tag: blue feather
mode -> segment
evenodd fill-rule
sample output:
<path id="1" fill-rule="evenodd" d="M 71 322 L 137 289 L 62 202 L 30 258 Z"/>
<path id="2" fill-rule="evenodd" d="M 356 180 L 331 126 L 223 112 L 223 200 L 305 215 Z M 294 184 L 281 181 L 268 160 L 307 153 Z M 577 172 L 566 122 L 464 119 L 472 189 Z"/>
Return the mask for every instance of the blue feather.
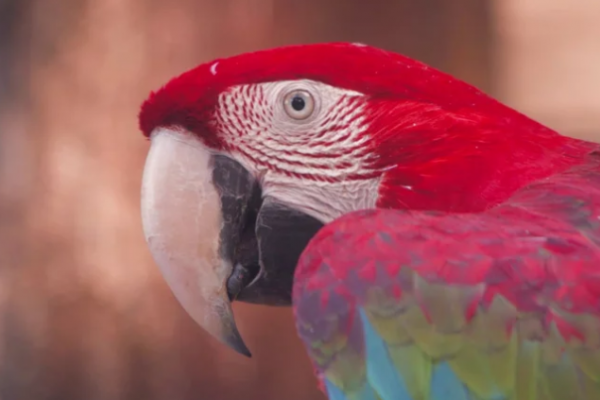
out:
<path id="1" fill-rule="evenodd" d="M 450 366 L 445 362 L 440 362 L 434 367 L 431 384 L 431 394 L 432 400 L 472 400 L 468 390 L 456 375 Z"/>
<path id="2" fill-rule="evenodd" d="M 371 324 L 362 309 L 360 313 L 362 321 L 366 351 L 367 378 L 382 400 L 415 400 L 411 395 L 402 377 L 390 358 L 387 345 Z M 472 400 L 470 392 L 446 362 L 441 362 L 434 367 L 431 383 L 431 400 Z M 331 400 L 338 400 L 332 396 Z"/>
<path id="3" fill-rule="evenodd" d="M 327 379 L 325 379 L 325 384 L 328 397 L 329 400 L 348 400 L 344 393 L 336 386 Z"/>
<path id="4" fill-rule="evenodd" d="M 327 379 L 325 379 L 325 384 L 328 397 L 329 400 L 349 400 L 349 398 L 343 393 L 341 389 Z M 354 399 L 361 400 L 378 400 L 371 386 L 366 382 L 361 391 L 358 395 L 358 397 L 353 397 Z"/>
<path id="5" fill-rule="evenodd" d="M 382 400 L 412 400 L 405 384 L 395 367 L 389 355 L 386 344 L 372 326 L 362 309 L 360 313 L 362 321 L 367 358 L 367 376 L 369 381 L 377 392 Z"/>

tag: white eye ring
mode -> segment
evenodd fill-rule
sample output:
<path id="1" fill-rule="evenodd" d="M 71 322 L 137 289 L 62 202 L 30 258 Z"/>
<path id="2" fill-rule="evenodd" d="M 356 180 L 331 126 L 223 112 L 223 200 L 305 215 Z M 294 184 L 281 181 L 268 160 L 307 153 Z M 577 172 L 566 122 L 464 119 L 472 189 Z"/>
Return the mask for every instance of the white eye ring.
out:
<path id="1" fill-rule="evenodd" d="M 287 115 L 292 118 L 298 120 L 302 120 L 311 116 L 315 107 L 315 102 L 313 97 L 307 90 L 296 89 L 287 94 L 284 98 L 284 109 Z"/>

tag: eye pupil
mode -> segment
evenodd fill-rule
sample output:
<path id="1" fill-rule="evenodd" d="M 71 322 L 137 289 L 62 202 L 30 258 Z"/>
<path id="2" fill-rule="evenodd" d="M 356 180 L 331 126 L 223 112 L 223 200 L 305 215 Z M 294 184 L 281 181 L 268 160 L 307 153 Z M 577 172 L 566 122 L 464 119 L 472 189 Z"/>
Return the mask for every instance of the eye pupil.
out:
<path id="1" fill-rule="evenodd" d="M 294 96 L 291 102 L 291 104 L 292 108 L 296 111 L 301 111 L 306 107 L 306 103 L 304 99 L 300 96 Z"/>

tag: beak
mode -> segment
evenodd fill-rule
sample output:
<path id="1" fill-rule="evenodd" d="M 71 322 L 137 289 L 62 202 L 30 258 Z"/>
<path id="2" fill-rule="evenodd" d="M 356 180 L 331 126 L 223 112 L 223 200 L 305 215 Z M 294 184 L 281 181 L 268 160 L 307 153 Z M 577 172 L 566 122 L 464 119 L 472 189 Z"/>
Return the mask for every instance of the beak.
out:
<path id="1" fill-rule="evenodd" d="M 158 128 L 151 136 L 151 145 L 143 174 L 141 207 L 144 232 L 151 253 L 173 293 L 189 315 L 209 333 L 241 354 L 251 356 L 237 329 L 231 306 L 233 300 L 266 305 L 290 305 L 294 272 L 298 258 L 310 239 L 323 225 L 321 221 L 283 204 L 272 197 L 263 198 L 261 188 L 256 179 L 240 164 L 228 156 L 216 153 L 207 148 L 198 137 L 186 131 Z"/>
<path id="2" fill-rule="evenodd" d="M 227 282 L 233 270 L 233 251 L 243 218 L 243 209 L 252 193 L 253 181 L 249 174 L 235 176 L 235 170 L 220 177 L 228 180 L 227 187 L 230 193 L 221 193 L 214 180 L 214 156 L 196 137 L 189 133 L 160 128 L 151 135 L 151 144 L 143 174 L 141 204 L 143 228 L 148 246 L 166 281 L 177 299 L 191 317 L 210 334 L 240 353 L 251 356 L 236 327 L 227 289 Z M 222 206 L 225 202 L 229 208 L 226 216 Z"/>

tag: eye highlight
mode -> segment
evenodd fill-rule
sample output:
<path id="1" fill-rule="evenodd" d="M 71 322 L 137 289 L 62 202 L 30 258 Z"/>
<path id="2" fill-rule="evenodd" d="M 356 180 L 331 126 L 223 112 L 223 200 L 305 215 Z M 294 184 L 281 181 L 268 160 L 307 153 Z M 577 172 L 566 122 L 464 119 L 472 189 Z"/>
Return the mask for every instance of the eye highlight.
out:
<path id="1" fill-rule="evenodd" d="M 312 115 L 315 107 L 315 102 L 313 97 L 307 90 L 293 90 L 284 97 L 284 109 L 287 115 L 292 118 L 298 120 L 306 119 Z"/>

